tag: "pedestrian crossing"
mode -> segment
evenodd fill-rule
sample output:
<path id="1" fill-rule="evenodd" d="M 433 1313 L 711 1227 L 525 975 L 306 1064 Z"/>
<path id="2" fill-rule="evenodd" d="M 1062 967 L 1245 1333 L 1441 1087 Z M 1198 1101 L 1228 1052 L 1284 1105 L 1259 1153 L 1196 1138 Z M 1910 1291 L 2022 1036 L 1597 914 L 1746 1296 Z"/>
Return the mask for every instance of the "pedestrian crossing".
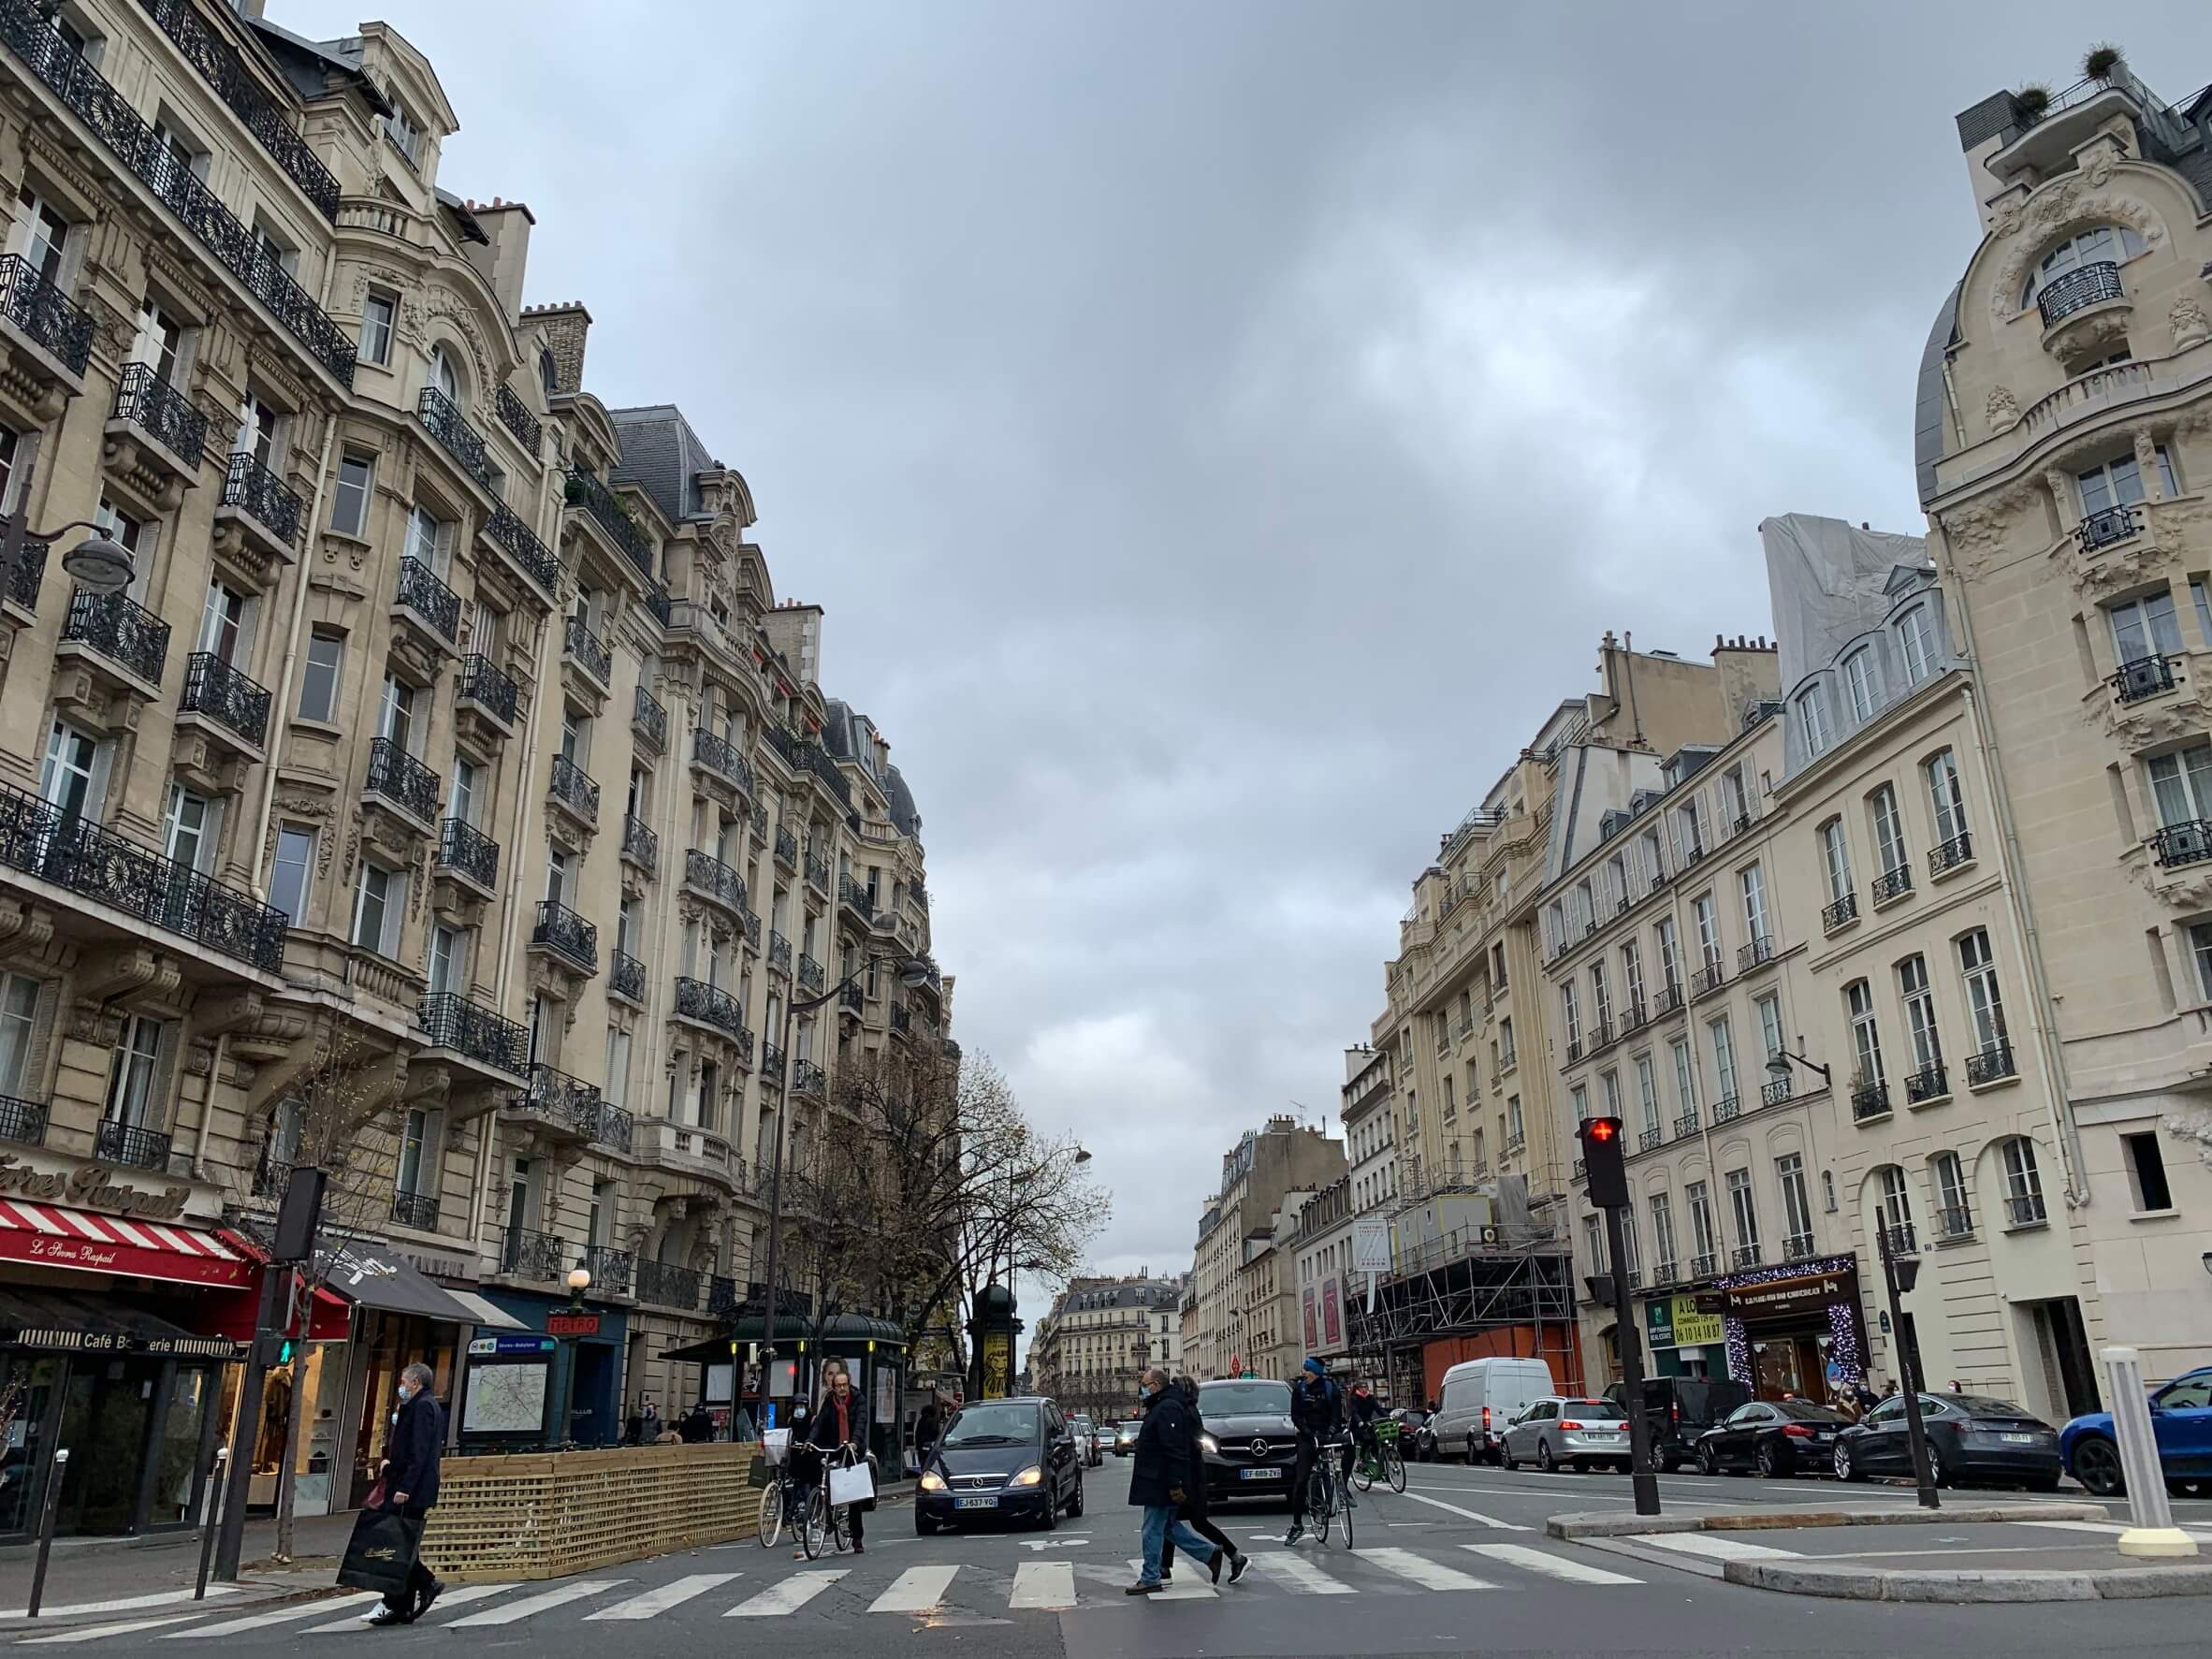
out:
<path id="1" fill-rule="evenodd" d="M 457 1586 L 444 1592 L 423 1624 L 459 1631 L 500 1630 L 518 1636 L 570 1623 L 681 1621 L 711 1618 L 923 1620 L 952 1611 L 982 1616 L 1138 1609 L 1151 1603 L 1503 1591 L 1639 1585 L 1639 1579 L 1590 1564 L 1570 1549 L 1511 1544 L 1412 1547 L 1379 1545 L 1352 1550 L 1312 1546 L 1253 1548 L 1247 1576 L 1234 1587 L 1181 1555 L 1170 1589 L 1142 1600 L 1122 1594 L 1138 1575 L 1139 1562 L 1100 1558 L 992 1563 L 878 1564 L 872 1555 L 840 1566 L 790 1566 L 765 1556 L 736 1569 L 682 1575 L 659 1583 L 608 1574 L 564 1581 Z M 185 1644 L 212 1638 L 243 1646 L 263 1636 L 282 1642 L 368 1631 L 362 1617 L 379 1597 L 353 1594 L 252 1611 L 233 1607 L 142 1614 L 111 1623 L 23 1637 L 23 1645 L 88 1645 L 136 1636 Z"/>

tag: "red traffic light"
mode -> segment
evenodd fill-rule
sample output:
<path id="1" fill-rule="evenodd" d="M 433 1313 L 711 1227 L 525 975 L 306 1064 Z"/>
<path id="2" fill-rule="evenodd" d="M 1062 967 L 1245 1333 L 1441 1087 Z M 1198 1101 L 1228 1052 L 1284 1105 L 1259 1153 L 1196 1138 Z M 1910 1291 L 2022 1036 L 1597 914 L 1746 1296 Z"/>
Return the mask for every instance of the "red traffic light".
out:
<path id="1" fill-rule="evenodd" d="M 1602 1144 L 1617 1141 L 1621 1132 L 1621 1124 L 1619 1119 L 1611 1117 L 1599 1117 L 1587 1120 L 1581 1127 L 1581 1132 L 1587 1142 Z"/>
<path id="2" fill-rule="evenodd" d="M 1578 1127 L 1584 1153 L 1587 1197 L 1594 1207 L 1619 1209 L 1630 1203 L 1623 1160 L 1625 1152 L 1621 1118 L 1608 1115 L 1587 1119 Z"/>

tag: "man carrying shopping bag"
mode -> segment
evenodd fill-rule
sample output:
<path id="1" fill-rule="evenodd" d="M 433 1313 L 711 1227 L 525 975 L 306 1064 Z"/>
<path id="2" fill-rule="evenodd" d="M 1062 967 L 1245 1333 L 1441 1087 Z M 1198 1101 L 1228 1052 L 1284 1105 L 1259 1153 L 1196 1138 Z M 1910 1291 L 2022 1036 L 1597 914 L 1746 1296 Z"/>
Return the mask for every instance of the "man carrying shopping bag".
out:
<path id="1" fill-rule="evenodd" d="M 860 1461 L 852 1469 L 832 1472 L 831 1502 L 849 1504 L 846 1522 L 853 1554 L 865 1553 L 863 1513 L 873 1505 L 873 1485 L 866 1460 L 866 1428 L 859 1397 L 852 1390 L 850 1374 L 841 1363 L 834 1362 L 829 1376 L 830 1387 L 809 1430 L 807 1442 L 825 1456 L 850 1445 L 860 1454 Z"/>
<path id="2" fill-rule="evenodd" d="M 371 1625 L 407 1624 L 425 1614 L 444 1587 L 419 1560 L 419 1544 L 427 1513 L 436 1503 L 446 1413 L 429 1390 L 434 1376 L 429 1367 L 418 1361 L 405 1367 L 377 1490 L 358 1518 L 337 1579 L 341 1585 L 384 1592 L 384 1602 L 363 1617 Z"/>

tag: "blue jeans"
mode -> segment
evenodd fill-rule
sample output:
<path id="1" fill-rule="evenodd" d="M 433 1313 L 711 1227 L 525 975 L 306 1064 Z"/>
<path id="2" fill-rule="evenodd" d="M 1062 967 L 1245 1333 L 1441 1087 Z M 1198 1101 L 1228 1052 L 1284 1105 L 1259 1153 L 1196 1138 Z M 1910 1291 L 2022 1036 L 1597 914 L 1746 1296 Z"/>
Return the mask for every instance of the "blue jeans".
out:
<path id="1" fill-rule="evenodd" d="M 1178 1518 L 1177 1508 L 1172 1506 L 1147 1506 L 1143 1512 L 1143 1560 L 1140 1579 L 1146 1583 L 1157 1583 L 1160 1578 L 1163 1547 L 1171 1537 L 1177 1548 L 1201 1563 L 1211 1565 L 1217 1549 L 1195 1532 L 1188 1524 Z"/>

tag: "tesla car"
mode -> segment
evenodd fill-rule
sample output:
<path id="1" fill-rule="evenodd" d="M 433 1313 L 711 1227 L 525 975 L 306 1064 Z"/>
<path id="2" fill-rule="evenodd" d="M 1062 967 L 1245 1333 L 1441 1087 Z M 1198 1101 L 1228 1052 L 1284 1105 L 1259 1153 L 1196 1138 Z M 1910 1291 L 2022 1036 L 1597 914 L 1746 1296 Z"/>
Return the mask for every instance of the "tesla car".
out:
<path id="1" fill-rule="evenodd" d="M 2016 1404 L 1991 1397 L 1957 1393 L 1923 1393 L 1919 1399 L 1935 1484 L 1983 1480 L 2020 1484 L 2034 1492 L 2056 1490 L 2061 1471 L 2058 1432 Z M 1904 1398 L 1898 1395 L 1878 1404 L 1859 1422 L 1838 1432 L 1832 1450 L 1833 1470 L 1840 1479 L 1850 1481 L 1875 1476 L 1912 1477 L 1914 1473 Z"/>
<path id="2" fill-rule="evenodd" d="M 976 1521 L 1018 1521 L 1050 1529 L 1063 1513 L 1075 1518 L 1084 1512 L 1084 1471 L 1075 1437 L 1056 1405 L 1040 1397 L 979 1402 L 963 1406 L 947 1423 L 916 1483 L 915 1529 L 923 1536 Z"/>
<path id="3" fill-rule="evenodd" d="M 1702 1474 L 1755 1472 L 1769 1477 L 1803 1470 L 1817 1472 L 1829 1469 L 1837 1433 L 1851 1421 L 1843 1414 L 1802 1400 L 1748 1402 L 1695 1440 L 1695 1458 Z"/>
<path id="4" fill-rule="evenodd" d="M 2181 1496 L 2212 1496 L 2212 1367 L 2200 1367 L 2149 1391 L 2150 1417 L 2161 1463 L 2169 1490 Z M 2074 1418 L 2060 1432 L 2059 1444 L 2066 1469 L 2097 1497 L 2117 1495 L 2125 1489 L 2110 1412 L 2096 1412 Z"/>
<path id="5" fill-rule="evenodd" d="M 1587 1468 L 1605 1463 L 1625 1472 L 1632 1466 L 1627 1416 L 1616 1403 L 1603 1399 L 1551 1396 L 1533 1401 L 1507 1424 L 1501 1436 L 1501 1453 L 1505 1468 L 1517 1470 L 1523 1462 L 1532 1462 L 1547 1472 L 1564 1466 Z"/>

